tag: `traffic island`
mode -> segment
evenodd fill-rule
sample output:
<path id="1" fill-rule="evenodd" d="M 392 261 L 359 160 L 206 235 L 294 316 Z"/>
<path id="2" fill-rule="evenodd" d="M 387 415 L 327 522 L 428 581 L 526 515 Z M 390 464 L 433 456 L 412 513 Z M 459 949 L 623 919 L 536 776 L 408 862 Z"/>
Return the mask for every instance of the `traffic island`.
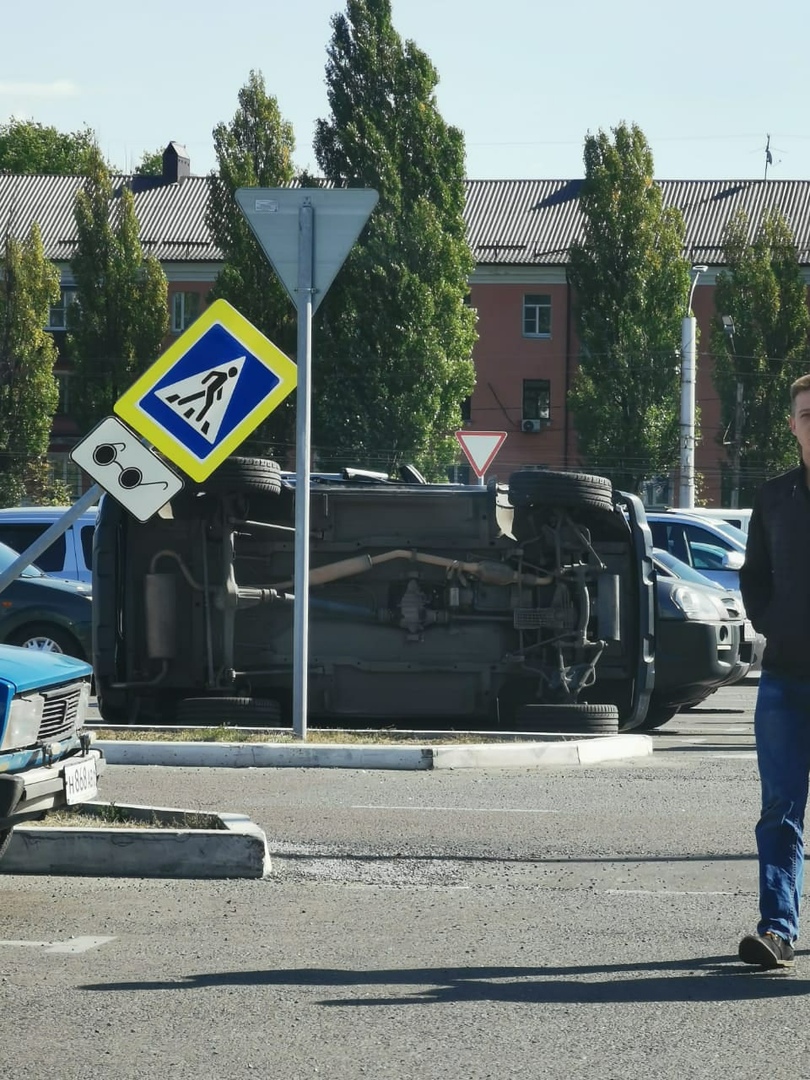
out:
<path id="1" fill-rule="evenodd" d="M 649 756 L 653 751 L 653 741 L 649 735 L 628 733 L 608 736 L 566 735 L 555 734 L 523 736 L 526 741 L 504 742 L 496 741 L 375 745 L 353 744 L 245 742 L 149 741 L 99 738 L 96 743 L 110 765 L 156 765 L 184 767 L 277 768 L 328 768 L 410 770 L 485 768 L 542 768 L 583 765 Z"/>
<path id="2" fill-rule="evenodd" d="M 53 825 L 46 818 L 42 824 L 20 826 L 15 829 L 8 849 L 0 864 L 0 872 L 7 874 L 43 874 L 76 876 L 204 879 L 261 878 L 270 874 L 270 861 L 265 832 L 244 815 L 229 813 L 215 814 L 179 809 L 92 802 L 71 809 L 71 819 L 85 819 L 87 824 Z"/>

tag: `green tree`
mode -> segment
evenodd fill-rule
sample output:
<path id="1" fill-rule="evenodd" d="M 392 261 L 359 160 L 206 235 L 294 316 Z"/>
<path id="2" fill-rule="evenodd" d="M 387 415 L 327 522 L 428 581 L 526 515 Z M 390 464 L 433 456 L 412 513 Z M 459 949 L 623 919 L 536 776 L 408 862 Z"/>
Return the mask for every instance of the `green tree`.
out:
<path id="1" fill-rule="evenodd" d="M 168 295 L 166 278 L 157 259 L 143 254 L 132 192 L 126 188 L 114 197 L 109 173 L 99 154 L 95 155 L 89 174 L 74 203 L 78 245 L 70 264 L 76 285 L 76 302 L 70 306 L 67 346 L 81 391 L 75 415 L 81 427 L 89 428 L 111 412 L 115 400 L 158 356 L 168 328 Z"/>
<path id="2" fill-rule="evenodd" d="M 390 0 L 348 0 L 346 13 L 334 16 L 326 72 L 330 119 L 316 122 L 315 153 L 326 179 L 338 186 L 366 186 L 379 191 L 379 203 L 320 307 L 313 342 L 313 428 L 322 466 L 353 463 L 390 469 L 411 460 L 432 477 L 458 458 L 453 432 L 461 423 L 461 404 L 474 388 L 472 350 L 476 337 L 474 311 L 466 304 L 469 277 L 474 267 L 464 225 L 464 145 L 462 132 L 444 122 L 436 104 L 437 73 L 428 56 L 411 41 L 403 41 L 392 24 Z"/>
<path id="3" fill-rule="evenodd" d="M 722 423 L 730 457 L 724 471 L 724 483 L 730 500 L 742 506 L 750 505 L 757 486 L 768 476 L 793 467 L 797 461 L 796 443 L 786 424 L 790 383 L 807 369 L 810 325 L 805 286 L 793 234 L 780 212 L 766 212 L 755 230 L 744 211 L 730 220 L 724 235 L 725 265 L 729 268 L 718 275 L 715 292 L 715 309 L 718 315 L 711 339 L 714 356 L 713 379 L 721 400 Z M 731 316 L 731 335 L 722 328 L 723 316 Z M 741 409 L 736 405 L 739 387 Z"/>
<path id="4" fill-rule="evenodd" d="M 163 172 L 163 149 L 158 149 L 154 151 L 144 151 L 140 162 L 134 170 L 134 175 L 145 176 L 161 176 Z"/>
<path id="5" fill-rule="evenodd" d="M 677 368 L 682 324 L 689 287 L 689 265 L 682 255 L 685 227 L 679 210 L 663 207 L 661 191 L 653 179 L 653 156 L 641 129 L 621 123 L 610 136 L 603 132 L 586 137 L 584 153 L 585 174 L 580 193 L 584 238 L 570 249 L 569 284 L 576 290 L 575 321 L 581 348 L 579 367 L 568 399 L 575 418 L 581 456 L 590 469 L 609 475 L 617 485 L 636 492 L 643 479 L 669 470 L 678 460 L 679 377 Z"/>
<path id="6" fill-rule="evenodd" d="M 0 170 L 20 174 L 49 174 L 60 175 L 83 174 L 88 173 L 96 148 L 95 134 L 88 128 L 72 133 L 62 133 L 55 128 L 31 121 L 12 120 L 0 126 Z"/>
<path id="7" fill-rule="evenodd" d="M 267 93 L 261 72 L 251 71 L 247 83 L 238 93 L 239 106 L 230 124 L 219 123 L 212 132 L 219 171 L 212 175 L 206 221 L 212 237 L 222 252 L 223 265 L 211 294 L 212 299 L 226 299 L 293 360 L 296 354 L 296 328 L 295 313 L 284 289 L 235 202 L 234 193 L 239 187 L 279 187 L 289 184 L 294 178 L 293 154 L 295 146 L 292 125 L 283 119 L 276 99 Z M 289 399 L 276 409 L 249 441 L 248 446 L 272 455 L 285 456 L 294 437 L 294 395 Z"/>
<path id="8" fill-rule="evenodd" d="M 68 497 L 63 485 L 51 481 L 46 455 L 48 449 L 52 422 L 58 404 L 58 389 L 53 369 L 58 354 L 53 337 L 42 328 L 48 323 L 49 306 L 58 299 L 60 292 L 58 271 L 45 257 L 39 229 L 35 223 L 23 241 L 6 234 L 4 256 L 0 265 L 0 505 L 17 505 L 26 499 L 42 504 L 62 501 Z"/>

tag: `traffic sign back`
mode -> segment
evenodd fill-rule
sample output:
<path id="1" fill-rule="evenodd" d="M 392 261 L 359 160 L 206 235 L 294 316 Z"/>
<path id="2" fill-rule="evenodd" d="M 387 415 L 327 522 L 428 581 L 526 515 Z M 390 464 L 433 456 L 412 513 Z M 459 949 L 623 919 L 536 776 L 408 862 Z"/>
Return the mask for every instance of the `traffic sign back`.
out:
<path id="1" fill-rule="evenodd" d="M 296 386 L 296 365 L 225 300 L 216 300 L 114 404 L 115 413 L 196 481 L 204 480 Z"/>
<path id="2" fill-rule="evenodd" d="M 299 211 L 304 204 L 312 205 L 316 220 L 316 235 L 312 272 L 312 312 L 316 310 L 357 239 L 378 200 L 378 194 L 374 189 L 358 188 L 240 188 L 235 193 L 236 201 L 258 241 L 294 303 L 298 308 L 299 230 Z"/>

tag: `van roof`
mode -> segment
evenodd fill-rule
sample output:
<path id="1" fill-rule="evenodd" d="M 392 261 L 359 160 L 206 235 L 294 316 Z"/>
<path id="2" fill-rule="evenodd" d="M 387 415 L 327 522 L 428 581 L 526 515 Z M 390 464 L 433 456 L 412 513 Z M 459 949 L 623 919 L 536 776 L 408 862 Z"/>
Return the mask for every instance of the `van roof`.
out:
<path id="1" fill-rule="evenodd" d="M 20 507 L 8 507 L 0 508 L 0 518 L 12 518 L 16 520 L 27 520 L 31 521 L 44 520 L 56 520 L 72 509 L 71 506 L 24 506 Z M 95 520 L 98 514 L 98 507 L 94 506 L 89 508 L 80 515 L 81 519 Z"/>

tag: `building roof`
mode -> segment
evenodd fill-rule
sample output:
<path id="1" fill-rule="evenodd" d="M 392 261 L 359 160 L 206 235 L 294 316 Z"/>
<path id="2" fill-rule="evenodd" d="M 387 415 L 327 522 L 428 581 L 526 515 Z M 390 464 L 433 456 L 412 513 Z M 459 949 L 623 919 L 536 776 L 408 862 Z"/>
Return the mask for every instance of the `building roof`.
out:
<path id="1" fill-rule="evenodd" d="M 469 242 L 477 265 L 558 265 L 567 261 L 569 245 L 583 239 L 583 221 L 579 206 L 581 180 L 468 180 L 465 211 Z M 686 181 L 659 181 L 665 206 L 679 207 L 685 219 L 685 253 L 692 262 L 723 265 L 723 232 L 729 220 L 741 209 L 747 213 L 751 238 L 766 210 L 780 210 L 792 230 L 800 262 L 810 264 L 810 181 Z"/>
<path id="2" fill-rule="evenodd" d="M 581 180 L 468 180 L 465 212 L 471 249 L 477 265 L 552 266 L 566 263 L 569 245 L 582 238 L 582 218 L 579 207 Z M 679 207 L 686 223 L 685 255 L 694 262 L 723 265 L 722 242 L 724 228 L 738 209 L 747 211 L 752 234 L 765 210 L 780 210 L 792 230 L 801 264 L 810 264 L 810 181 L 753 180 L 727 181 L 659 181 L 665 205 Z M 144 249 L 162 262 L 220 262 L 222 256 L 204 224 L 210 177 L 189 175 L 178 179 L 121 175 L 112 177 L 115 192 L 132 185 Z M 72 206 L 84 177 L 0 173 L 0 235 L 25 236 L 34 220 L 40 224 L 46 256 L 58 262 L 70 259 L 77 238 Z"/>
<path id="3" fill-rule="evenodd" d="M 212 240 L 204 221 L 210 180 L 207 176 L 191 176 L 172 182 L 159 177 L 113 175 L 112 179 L 113 191 L 120 194 L 126 184 L 132 187 L 144 253 L 156 256 L 161 262 L 221 261 L 221 253 Z M 46 256 L 55 261 L 67 261 L 73 254 L 77 237 L 73 209 L 76 195 L 85 179 L 81 176 L 23 175 L 0 173 L 0 238 L 8 231 L 19 239 L 27 235 L 33 222 L 39 222 Z"/>

